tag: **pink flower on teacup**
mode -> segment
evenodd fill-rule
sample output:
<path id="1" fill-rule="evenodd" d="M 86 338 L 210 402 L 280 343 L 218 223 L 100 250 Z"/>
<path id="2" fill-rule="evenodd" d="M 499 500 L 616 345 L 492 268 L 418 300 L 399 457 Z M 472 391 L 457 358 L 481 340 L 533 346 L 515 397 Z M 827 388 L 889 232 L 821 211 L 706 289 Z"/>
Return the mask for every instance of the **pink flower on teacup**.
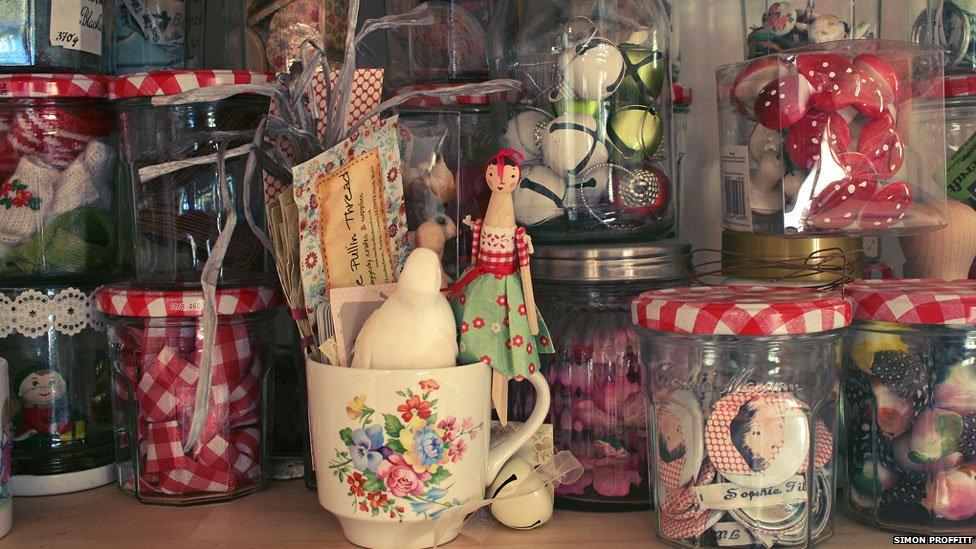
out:
<path id="1" fill-rule="evenodd" d="M 393 454 L 379 465 L 377 474 L 384 482 L 387 488 L 397 497 L 405 497 L 409 495 L 417 496 L 421 495 L 424 489 L 424 482 L 430 480 L 431 476 L 428 472 L 418 474 L 404 459 L 401 454 Z"/>

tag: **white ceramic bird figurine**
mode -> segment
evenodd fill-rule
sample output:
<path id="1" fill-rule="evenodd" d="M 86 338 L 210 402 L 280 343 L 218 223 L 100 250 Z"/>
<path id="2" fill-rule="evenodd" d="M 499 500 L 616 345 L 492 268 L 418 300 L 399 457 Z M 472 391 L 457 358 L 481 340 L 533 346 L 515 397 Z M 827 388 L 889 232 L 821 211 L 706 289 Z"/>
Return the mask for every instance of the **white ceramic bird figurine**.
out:
<path id="1" fill-rule="evenodd" d="M 366 321 L 356 340 L 352 368 L 401 370 L 445 368 L 456 365 L 458 350 L 456 321 L 450 304 L 440 290 L 442 269 L 437 254 L 429 249 L 417 248 L 409 256 L 401 273 L 396 290 Z"/>

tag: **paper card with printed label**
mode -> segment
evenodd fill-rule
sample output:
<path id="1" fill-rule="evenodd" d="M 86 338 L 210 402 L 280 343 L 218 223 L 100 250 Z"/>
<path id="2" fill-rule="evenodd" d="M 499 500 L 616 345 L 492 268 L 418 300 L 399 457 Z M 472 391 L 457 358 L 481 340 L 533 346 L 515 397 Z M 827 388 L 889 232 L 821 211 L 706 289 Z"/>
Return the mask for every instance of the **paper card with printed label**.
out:
<path id="1" fill-rule="evenodd" d="M 52 46 L 61 47 L 72 50 L 78 50 L 97 55 L 101 55 L 103 24 L 103 2 L 99 0 L 51 0 L 51 21 L 49 31 L 49 39 Z"/>
<path id="2" fill-rule="evenodd" d="M 788 480 L 779 485 L 761 488 L 748 488 L 726 482 L 694 487 L 693 491 L 697 494 L 699 507 L 705 509 L 726 510 L 767 506 L 780 503 L 795 502 L 803 502 L 807 500 L 806 478 L 802 475 L 795 475 Z"/>
<path id="3" fill-rule="evenodd" d="M 351 354 L 355 346 L 356 337 L 371 314 L 376 311 L 397 288 L 397 284 L 385 284 L 376 286 L 339 288 L 329 291 L 332 318 L 339 357 L 339 366 L 351 366 Z"/>
<path id="4" fill-rule="evenodd" d="M 408 251 L 396 117 L 390 117 L 370 127 L 364 127 L 328 151 L 293 169 L 293 192 L 299 211 L 300 254 L 306 307 L 310 316 L 326 298 L 330 289 L 395 283 Z"/>

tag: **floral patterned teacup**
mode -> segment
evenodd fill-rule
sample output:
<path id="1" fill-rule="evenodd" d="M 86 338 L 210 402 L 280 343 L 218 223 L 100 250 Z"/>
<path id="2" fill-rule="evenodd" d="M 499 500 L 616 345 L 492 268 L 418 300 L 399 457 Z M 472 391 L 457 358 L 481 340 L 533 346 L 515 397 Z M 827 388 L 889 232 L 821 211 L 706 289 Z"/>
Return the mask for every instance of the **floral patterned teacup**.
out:
<path id="1" fill-rule="evenodd" d="M 484 498 L 484 491 L 507 460 L 539 429 L 548 414 L 550 398 L 547 381 L 537 372 L 527 378 L 537 393 L 535 408 L 525 424 L 504 442 L 489 450 L 491 368 L 483 363 L 433 370 L 370 370 L 335 367 L 308 360 L 307 365 L 310 425 L 320 504 L 338 518 L 346 538 L 352 543 L 369 548 L 422 548 L 434 546 L 435 521 L 448 509 Z M 445 543 L 457 536 L 457 528 L 440 536 L 436 543 Z"/>

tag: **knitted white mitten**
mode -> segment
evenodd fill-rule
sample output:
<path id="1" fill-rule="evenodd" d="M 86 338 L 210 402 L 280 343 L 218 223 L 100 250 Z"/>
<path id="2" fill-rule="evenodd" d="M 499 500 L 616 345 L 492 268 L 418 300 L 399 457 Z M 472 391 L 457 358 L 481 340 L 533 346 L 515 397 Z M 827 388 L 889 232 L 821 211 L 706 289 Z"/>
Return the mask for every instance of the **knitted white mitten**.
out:
<path id="1" fill-rule="evenodd" d="M 0 187 L 0 244 L 10 246 L 22 242 L 41 229 L 45 214 L 50 208 L 54 185 L 59 175 L 57 170 L 38 161 L 31 157 L 21 157 L 16 170 Z"/>
<path id="2" fill-rule="evenodd" d="M 101 141 L 91 141 L 81 155 L 66 169 L 61 173 L 56 184 L 54 198 L 45 218 L 46 223 L 66 212 L 85 206 L 92 206 L 107 210 L 111 196 L 109 187 L 115 157 L 113 149 Z"/>

